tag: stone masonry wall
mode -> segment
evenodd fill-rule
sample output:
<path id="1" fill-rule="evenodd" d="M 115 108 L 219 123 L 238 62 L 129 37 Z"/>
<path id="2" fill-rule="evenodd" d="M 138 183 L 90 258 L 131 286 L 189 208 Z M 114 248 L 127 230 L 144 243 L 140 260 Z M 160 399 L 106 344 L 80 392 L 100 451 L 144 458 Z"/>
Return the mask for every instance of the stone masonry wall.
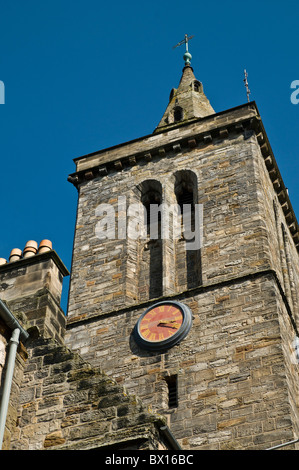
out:
<path id="1" fill-rule="evenodd" d="M 299 256 L 290 231 L 287 226 L 288 221 L 287 202 L 282 203 L 272 182 L 267 168 L 261 153 L 259 158 L 256 160 L 255 167 L 257 186 L 257 196 L 260 202 L 260 212 L 266 230 L 268 253 L 272 269 L 275 270 L 288 301 L 294 319 L 299 329 L 299 300 L 298 296 L 299 276 Z"/>
<path id="2" fill-rule="evenodd" d="M 206 284 L 270 267 L 270 257 L 265 224 L 260 214 L 259 202 L 257 198 L 257 176 L 254 171 L 254 160 L 260 157 L 258 147 L 253 136 L 244 140 L 244 135 L 239 135 L 226 140 L 221 139 L 208 146 L 178 153 L 173 153 L 166 158 L 150 162 L 146 165 L 134 167 L 130 170 L 112 173 L 105 177 L 82 184 L 80 190 L 69 301 L 68 318 L 105 312 L 138 302 L 138 297 L 128 289 L 128 279 L 138 276 L 138 260 L 134 251 L 131 257 L 132 243 L 124 239 L 116 239 L 100 240 L 97 236 L 96 227 L 99 220 L 96 210 L 101 203 L 111 204 L 117 213 L 117 196 L 126 195 L 129 202 L 137 185 L 146 180 L 154 178 L 162 184 L 163 192 L 163 202 L 171 205 L 175 200 L 167 196 L 174 195 L 174 174 L 181 169 L 189 170 L 196 174 L 198 183 L 198 203 L 203 205 L 203 224 L 204 238 L 201 252 L 202 270 L 202 283 Z M 166 259 L 163 260 L 163 294 L 178 292 L 180 287 L 175 284 L 173 260 L 167 259 L 168 254 L 164 251 Z M 169 249 L 168 253 L 173 253 L 174 249 Z M 172 286 L 168 283 L 173 278 Z"/>
<path id="3" fill-rule="evenodd" d="M 167 445 L 158 429 L 166 424 L 163 419 L 148 412 L 137 397 L 127 393 L 125 389 L 110 378 L 98 367 L 93 368 L 81 359 L 79 355 L 72 352 L 52 339 L 39 338 L 31 341 L 28 345 L 28 351 L 29 355 L 20 390 L 17 424 L 10 447 L 11 450 L 82 450 L 114 447 L 119 448 L 146 449 L 167 449 Z"/>
<path id="4" fill-rule="evenodd" d="M 135 324 L 147 305 L 126 309 L 69 328 L 67 336 L 72 349 L 79 351 L 92 365 L 101 365 L 108 375 L 127 388 L 130 393 L 136 393 L 145 404 L 167 417 L 170 428 L 184 449 L 263 449 L 294 438 L 295 413 L 289 401 L 288 388 L 290 377 L 298 377 L 298 363 L 291 363 L 292 351 L 292 326 L 283 301 L 278 291 L 276 280 L 271 272 L 204 288 L 184 296 L 175 296 L 176 300 L 184 301 L 193 311 L 193 326 L 187 338 L 180 344 L 162 354 L 143 351 L 135 343 L 131 333 Z M 172 375 L 178 375 L 178 408 L 168 409 L 166 378 Z M 292 369 L 291 375 L 286 373 L 285 361 Z M 90 339 L 87 348 L 86 343 L 87 335 Z M 285 318 L 281 326 L 281 314 Z"/>

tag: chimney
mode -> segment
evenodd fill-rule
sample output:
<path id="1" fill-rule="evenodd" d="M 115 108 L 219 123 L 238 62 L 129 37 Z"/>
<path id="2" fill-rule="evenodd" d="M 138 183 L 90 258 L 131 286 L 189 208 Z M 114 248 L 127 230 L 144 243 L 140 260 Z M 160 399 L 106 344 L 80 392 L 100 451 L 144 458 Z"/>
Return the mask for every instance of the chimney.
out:
<path id="1" fill-rule="evenodd" d="M 4 258 L 0 258 L 0 299 L 8 304 L 12 312 L 16 315 L 26 316 L 26 328 L 34 327 L 38 328 L 39 334 L 45 337 L 53 337 L 60 341 L 63 339 L 66 321 L 65 315 L 60 306 L 63 278 L 69 274 L 68 271 L 57 254 L 52 248 L 52 243 L 48 240 L 43 240 L 38 244 L 33 240 L 29 240 L 26 244 L 23 250 L 16 248 L 12 249 L 8 261 Z"/>

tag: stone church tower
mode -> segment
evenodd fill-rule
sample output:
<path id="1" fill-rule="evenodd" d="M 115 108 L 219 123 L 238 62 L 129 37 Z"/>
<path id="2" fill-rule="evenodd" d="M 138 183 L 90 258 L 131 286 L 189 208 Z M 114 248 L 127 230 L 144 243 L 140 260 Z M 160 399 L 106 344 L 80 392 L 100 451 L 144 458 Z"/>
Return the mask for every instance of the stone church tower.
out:
<path id="1" fill-rule="evenodd" d="M 299 271 L 298 254 L 299 242 L 298 225 L 255 102 L 250 102 L 235 108 L 215 113 L 191 67 L 190 54 L 185 53 L 185 65 L 178 88 L 171 91 L 168 106 L 153 134 L 76 159 L 76 171 L 68 179 L 77 187 L 79 195 L 70 289 L 66 343 L 92 365 L 101 364 L 107 374 L 132 393 L 136 393 L 146 405 L 167 418 L 169 427 L 183 449 L 263 449 L 298 438 L 298 365 L 294 346 L 298 333 L 298 287 Z M 128 221 L 130 208 L 141 203 L 148 211 L 160 205 L 190 206 L 192 220 L 196 206 L 202 208 L 202 239 L 199 247 L 189 250 L 187 237 L 150 237 L 151 219 L 147 217 L 145 237 L 124 236 L 124 220 Z M 106 221 L 109 228 L 105 235 L 100 231 Z M 155 225 L 161 225 L 162 214 Z"/>
<path id="2" fill-rule="evenodd" d="M 0 345 L 7 346 L 13 329 L 20 329 L 21 335 L 4 438 L 5 449 L 178 449 L 189 450 L 264 449 L 288 443 L 287 449 L 296 449 L 299 429 L 299 369 L 296 348 L 299 323 L 299 231 L 288 193 L 280 174 L 256 104 L 252 102 L 220 112 L 214 111 L 191 65 L 191 56 L 187 50 L 179 87 L 172 89 L 166 109 L 152 134 L 75 159 L 76 171 L 68 177 L 79 192 L 67 316 L 59 308 L 62 279 L 69 273 L 51 247 L 32 248 L 32 243 L 8 263 L 0 262 Z M 5 368 L 5 354 L 1 365 Z"/>

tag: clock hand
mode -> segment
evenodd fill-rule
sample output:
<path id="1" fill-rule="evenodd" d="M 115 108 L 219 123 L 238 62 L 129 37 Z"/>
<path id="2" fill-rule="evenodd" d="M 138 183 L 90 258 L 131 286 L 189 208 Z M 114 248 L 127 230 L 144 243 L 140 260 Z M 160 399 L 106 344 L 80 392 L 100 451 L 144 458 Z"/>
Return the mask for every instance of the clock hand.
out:
<path id="1" fill-rule="evenodd" d="M 157 326 L 166 327 L 177 329 L 180 325 L 177 323 L 173 323 L 176 321 L 160 321 Z M 171 324 L 172 323 L 174 324 Z"/>
<path id="2" fill-rule="evenodd" d="M 159 324 L 172 323 L 176 322 L 174 321 L 176 320 L 160 320 Z"/>

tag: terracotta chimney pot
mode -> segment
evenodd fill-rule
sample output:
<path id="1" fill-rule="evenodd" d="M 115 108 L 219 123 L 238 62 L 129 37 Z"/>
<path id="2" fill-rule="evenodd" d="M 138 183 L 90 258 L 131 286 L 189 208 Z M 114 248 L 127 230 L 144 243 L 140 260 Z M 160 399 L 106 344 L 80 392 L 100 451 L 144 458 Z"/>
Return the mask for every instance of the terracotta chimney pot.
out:
<path id="1" fill-rule="evenodd" d="M 52 250 L 52 242 L 49 240 L 42 240 L 39 245 L 38 253 L 44 253 L 44 252 Z"/>
<path id="2" fill-rule="evenodd" d="M 21 250 L 17 248 L 16 248 L 12 250 L 10 254 L 9 260 L 10 262 L 14 262 L 20 260 L 22 255 L 22 250 Z"/>
<path id="3" fill-rule="evenodd" d="M 23 253 L 23 257 L 26 258 L 34 256 L 37 252 L 38 247 L 37 242 L 31 240 L 26 243 Z"/>
<path id="4" fill-rule="evenodd" d="M 28 240 L 25 246 L 25 249 L 30 248 L 34 248 L 37 252 L 38 246 L 37 242 L 33 240 L 29 240 L 29 242 Z"/>

